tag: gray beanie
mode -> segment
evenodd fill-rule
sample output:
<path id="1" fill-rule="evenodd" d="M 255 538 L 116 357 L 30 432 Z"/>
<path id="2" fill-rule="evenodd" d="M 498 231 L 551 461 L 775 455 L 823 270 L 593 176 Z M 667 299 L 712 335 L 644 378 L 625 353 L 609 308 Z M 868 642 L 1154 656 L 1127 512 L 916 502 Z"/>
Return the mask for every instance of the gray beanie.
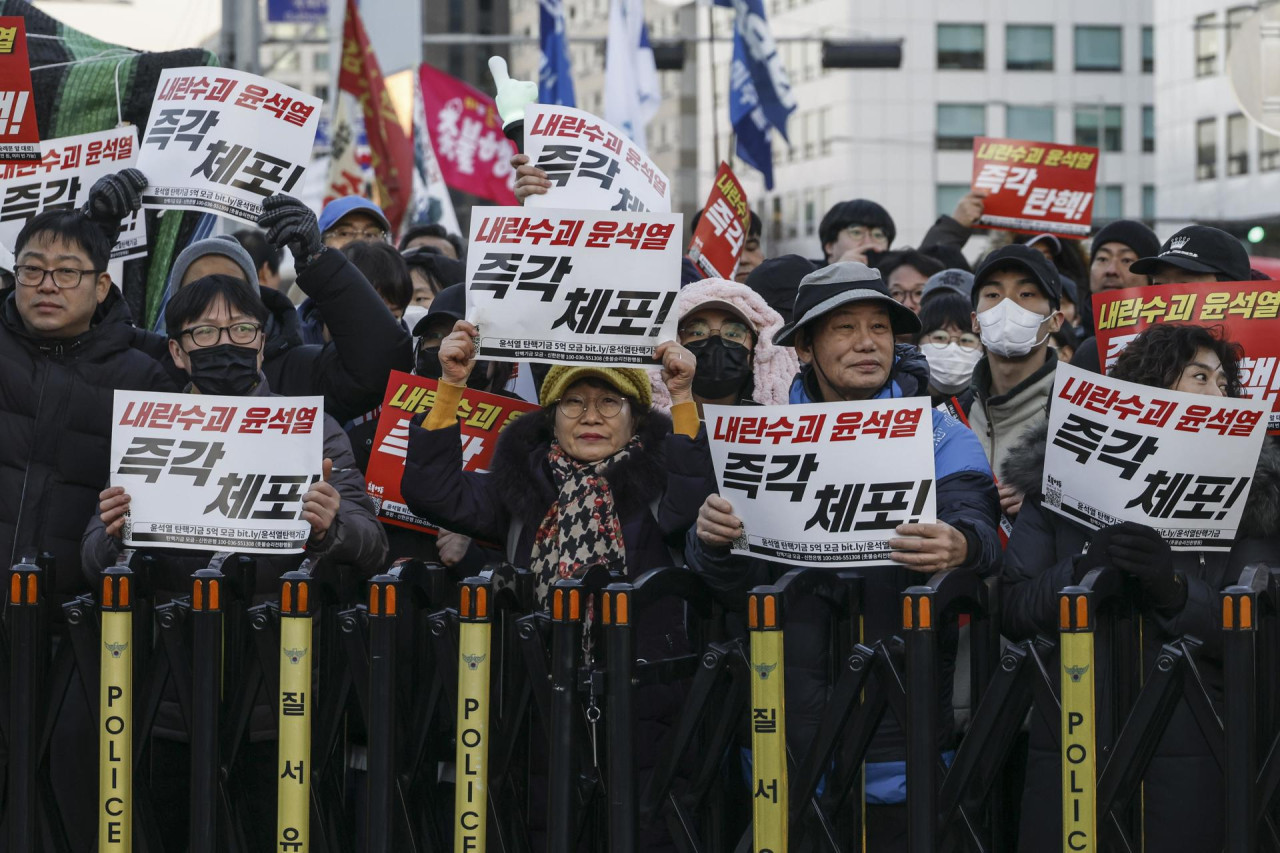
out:
<path id="1" fill-rule="evenodd" d="M 212 254 L 221 255 L 236 263 L 244 273 L 246 279 L 256 291 L 259 286 L 256 268 L 250 255 L 235 238 L 228 236 L 219 236 L 195 241 L 182 250 L 175 260 L 169 276 L 168 287 L 170 291 L 176 290 L 190 266 L 199 259 Z"/>

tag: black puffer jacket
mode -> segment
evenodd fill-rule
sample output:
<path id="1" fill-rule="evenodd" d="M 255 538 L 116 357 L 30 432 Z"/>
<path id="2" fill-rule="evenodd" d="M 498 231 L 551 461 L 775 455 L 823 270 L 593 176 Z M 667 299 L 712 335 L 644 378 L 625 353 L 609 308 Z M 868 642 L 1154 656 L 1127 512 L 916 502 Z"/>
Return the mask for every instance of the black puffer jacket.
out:
<path id="1" fill-rule="evenodd" d="M 1189 595 L 1182 611 L 1171 619 L 1152 613 L 1143 618 L 1144 666 L 1149 670 L 1162 644 L 1183 635 L 1192 635 L 1204 643 L 1196 656 L 1196 666 L 1215 703 L 1222 698 L 1220 589 L 1235 582 L 1246 564 L 1261 561 L 1280 562 L 1280 442 L 1268 436 L 1257 466 L 1238 537 L 1231 551 L 1173 552 L 1174 570 L 1184 578 Z M 1073 582 L 1074 563 L 1089 541 L 1090 531 L 1042 507 L 1042 479 L 1047 420 L 1030 427 L 1006 464 L 1007 481 L 1027 494 L 1004 555 L 1003 634 L 1015 640 L 1057 634 L 1058 592 Z M 1185 702 L 1179 702 L 1145 777 L 1146 849 L 1197 853 L 1221 850 L 1223 834 L 1223 775 Z M 1019 849 L 1026 852 L 1054 849 L 1061 845 L 1061 769 L 1057 743 L 1038 715 L 1033 713 L 1030 752 L 1024 796 Z M 1100 635 L 1096 648 L 1098 691 L 1105 691 L 1110 675 L 1108 647 Z M 1099 743 L 1107 743 L 1114 737 L 1100 715 Z M 1059 672 L 1055 654 L 1048 671 Z"/>
<path id="2" fill-rule="evenodd" d="M 51 589 L 62 595 L 86 590 L 80 570 L 79 540 L 97 507 L 99 493 L 108 479 L 114 389 L 175 392 L 178 388 L 156 361 L 131 348 L 133 330 L 127 323 L 128 310 L 114 287 L 102 304 L 89 331 L 71 340 L 53 341 L 30 337 L 24 326 L 11 291 L 0 306 L 0 558 L 13 562 L 25 553 L 52 552 L 57 560 Z"/>

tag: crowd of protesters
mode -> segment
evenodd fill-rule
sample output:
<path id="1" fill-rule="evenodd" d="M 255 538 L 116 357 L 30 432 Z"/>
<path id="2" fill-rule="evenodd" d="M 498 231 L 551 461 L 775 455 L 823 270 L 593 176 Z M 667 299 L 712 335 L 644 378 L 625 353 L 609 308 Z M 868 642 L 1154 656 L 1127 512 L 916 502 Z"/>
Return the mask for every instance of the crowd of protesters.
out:
<path id="1" fill-rule="evenodd" d="M 759 406 L 931 397 L 938 520 L 899 526 L 891 543 L 896 567 L 869 571 L 863 612 L 868 643 L 896 633 L 899 593 L 928 574 L 961 568 L 1004 578 L 1003 632 L 1012 639 L 1055 633 L 1057 591 L 1100 565 L 1133 577 L 1142 591 L 1147 658 L 1167 639 L 1189 633 L 1201 641 L 1200 673 L 1211 692 L 1222 688 L 1215 594 L 1249 562 L 1280 556 L 1280 451 L 1267 439 L 1237 541 L 1230 552 L 1172 552 L 1153 529 L 1130 522 L 1094 531 L 1042 510 L 1041 470 L 1055 371 L 1064 360 L 1099 372 L 1090 295 L 1153 283 L 1239 281 L 1253 276 L 1241 242 L 1211 226 L 1189 226 L 1163 243 L 1140 221 L 1112 221 L 1085 243 L 1045 234 L 996 247 L 971 266 L 963 252 L 982 211 L 982 196 L 968 195 L 912 248 L 897 247 L 896 225 L 887 207 L 869 199 L 842 200 L 823 216 L 813 258 L 769 255 L 754 212 L 735 279 L 700 279 L 686 263 L 676 339 L 660 342 L 651 371 L 556 364 L 548 369 L 477 359 L 465 308 L 465 245 L 438 225 L 406 229 L 396 246 L 388 217 L 365 198 L 340 198 L 317 214 L 287 195 L 267 198 L 259 229 L 192 242 L 177 254 L 158 331 L 139 329 L 105 268 L 122 219 L 138 207 L 147 177 L 130 169 L 98 181 L 84 210 L 42 213 L 15 240 L 14 286 L 0 308 L 0 542 L 15 563 L 49 551 L 56 559 L 51 590 L 64 597 L 91 589 L 98 572 L 118 559 L 129 494 L 107 484 L 114 390 L 324 397 L 324 478 L 303 497 L 303 518 L 312 526 L 306 554 L 265 560 L 260 593 L 305 559 L 342 561 L 372 575 L 400 556 L 440 561 L 464 577 L 502 559 L 534 572 L 539 604 L 553 582 L 600 564 L 629 579 L 660 566 L 682 565 L 704 577 L 732 610 L 744 610 L 748 589 L 781 576 L 785 566 L 729 552 L 742 527 L 730 500 L 719 494 L 702 421 L 704 405 Z M 1143 791 L 1149 849 L 1213 850 L 1222 840 L 1221 772 L 1189 712 L 1181 707 L 1158 747 Z M 1146 385 L 1208 395 L 1241 396 L 1240 349 L 1215 329 L 1160 324 L 1137 338 L 1114 365 L 1113 376 Z M 441 529 L 437 537 L 379 524 L 362 480 L 383 395 L 393 369 L 439 381 L 434 406 L 412 424 L 402 489 L 408 508 Z M 788 742 L 798 756 L 814 736 L 830 685 L 832 641 L 817 602 L 813 613 L 791 613 L 786 645 Z M 906 833 L 904 735 L 888 715 L 875 736 L 865 770 L 869 850 L 902 850 Z M 457 409 L 468 389 L 512 395 L 518 374 L 529 380 L 540 409 L 503 432 L 488 473 L 464 472 Z M 1019 849 L 1038 852 L 1058 845 L 1061 778 L 1054 737 L 1033 724 Z M 957 744 L 953 679 L 964 640 L 954 631 L 942 635 L 939 753 L 946 760 Z M 638 655 L 652 660 L 689 650 L 682 612 L 656 612 L 640 629 Z M 53 757 L 64 814 L 92 809 L 81 752 Z M 664 685 L 643 696 L 637 737 L 654 740 L 679 708 L 679 685 Z M 189 552 L 157 552 L 165 569 L 158 583 L 176 592 L 200 561 Z M 546 192 L 551 183 L 521 155 L 514 159 L 519 199 Z M 165 814 L 165 836 L 177 846 L 185 832 L 180 799 Z M 284 249 L 291 254 L 301 305 L 279 288 Z M 165 755 L 181 766 L 181 720 L 173 720 Z M 655 830 L 644 849 L 666 849 L 672 842 Z M 265 794 L 259 829 L 275 826 Z M 1013 526 L 1005 548 L 998 533 L 1003 518 Z"/>

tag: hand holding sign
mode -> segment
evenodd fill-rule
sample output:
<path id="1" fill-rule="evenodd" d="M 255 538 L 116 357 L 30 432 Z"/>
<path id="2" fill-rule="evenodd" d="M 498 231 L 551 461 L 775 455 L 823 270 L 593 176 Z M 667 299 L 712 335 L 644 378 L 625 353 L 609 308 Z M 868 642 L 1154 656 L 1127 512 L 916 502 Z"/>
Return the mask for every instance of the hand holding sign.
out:
<path id="1" fill-rule="evenodd" d="M 263 201 L 263 211 L 258 221 L 259 226 L 267 231 L 266 240 L 274 246 L 281 248 L 287 247 L 293 256 L 296 268 L 299 272 L 323 250 L 322 236 L 314 212 L 299 200 L 285 194 L 275 194 Z"/>
<path id="2" fill-rule="evenodd" d="M 476 361 L 475 339 L 479 333 L 477 327 L 464 320 L 458 320 L 452 331 L 443 341 L 438 355 L 442 370 L 442 380 L 447 383 L 459 386 L 465 386 Z"/>
<path id="3" fill-rule="evenodd" d="M 902 538 L 891 539 L 888 544 L 893 550 L 890 556 L 894 561 L 917 571 L 932 573 L 957 567 L 964 563 L 968 555 L 968 541 L 961 532 L 946 522 L 939 521 L 934 523 L 899 524 L 894 531 Z"/>
<path id="4" fill-rule="evenodd" d="M 523 204 L 526 198 L 532 195 L 545 195 L 551 186 L 551 182 L 547 177 L 546 172 L 530 164 L 530 156 L 520 152 L 511 158 L 510 164 L 515 171 L 517 177 L 514 187 L 514 192 L 519 203 Z"/>
<path id="5" fill-rule="evenodd" d="M 496 87 L 495 103 L 504 126 L 516 121 L 523 120 L 525 107 L 529 104 L 537 102 L 538 92 L 537 82 L 514 80 L 509 77 L 506 60 L 499 56 L 492 56 L 487 62 Z"/>
<path id="6" fill-rule="evenodd" d="M 699 511 L 696 529 L 698 537 L 707 545 L 716 548 L 727 548 L 742 534 L 743 523 L 733 512 L 733 507 L 729 501 L 717 494 L 712 494 L 707 497 Z"/>
<path id="7" fill-rule="evenodd" d="M 142 207 L 142 191 L 148 184 L 148 179 L 139 169 L 129 168 L 116 173 L 105 175 L 97 180 L 90 190 L 83 211 L 90 219 L 98 223 L 118 228 L 122 220 Z"/>
<path id="8" fill-rule="evenodd" d="M 980 189 L 971 191 L 959 200 L 951 217 L 964 227 L 971 228 L 977 224 L 984 212 L 984 200 L 989 192 L 985 190 Z"/>
<path id="9" fill-rule="evenodd" d="M 100 517 L 108 535 L 117 539 L 121 538 L 124 521 L 129 509 L 130 498 L 123 487 L 112 487 L 100 492 Z"/>
<path id="10" fill-rule="evenodd" d="M 340 495 L 329 482 L 333 467 L 332 459 L 325 458 L 322 463 L 322 480 L 315 483 L 303 497 L 303 511 L 300 519 L 309 523 L 312 529 L 310 543 L 318 543 L 322 541 L 331 527 L 340 507 Z"/>

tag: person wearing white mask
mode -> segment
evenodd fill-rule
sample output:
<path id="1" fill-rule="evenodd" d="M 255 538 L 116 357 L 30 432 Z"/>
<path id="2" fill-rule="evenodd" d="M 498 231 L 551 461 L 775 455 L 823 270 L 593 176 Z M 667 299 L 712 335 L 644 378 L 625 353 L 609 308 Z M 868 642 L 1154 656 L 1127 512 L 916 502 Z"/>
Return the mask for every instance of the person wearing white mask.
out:
<path id="1" fill-rule="evenodd" d="M 967 409 L 972 400 L 971 382 L 975 367 L 984 355 L 979 335 L 971 331 L 972 317 L 970 297 L 950 289 L 944 289 L 924 303 L 919 313 L 922 329 L 914 340 L 927 360 L 929 371 L 928 390 L 934 405 L 947 404 Z"/>
<path id="2" fill-rule="evenodd" d="M 986 355 L 975 365 L 971 386 L 974 395 L 963 411 L 983 447 L 999 482 L 1003 480 L 1005 464 L 1009 451 L 1029 424 L 1046 412 L 1052 391 L 1058 359 L 1049 338 L 1065 322 L 1060 307 L 1062 287 L 1058 272 L 1037 249 L 1011 244 L 989 254 L 976 269 L 972 295 L 972 332 L 979 334 Z M 1023 496 L 1014 486 L 1000 485 L 1001 510 L 1010 517 L 1017 515 Z"/>

